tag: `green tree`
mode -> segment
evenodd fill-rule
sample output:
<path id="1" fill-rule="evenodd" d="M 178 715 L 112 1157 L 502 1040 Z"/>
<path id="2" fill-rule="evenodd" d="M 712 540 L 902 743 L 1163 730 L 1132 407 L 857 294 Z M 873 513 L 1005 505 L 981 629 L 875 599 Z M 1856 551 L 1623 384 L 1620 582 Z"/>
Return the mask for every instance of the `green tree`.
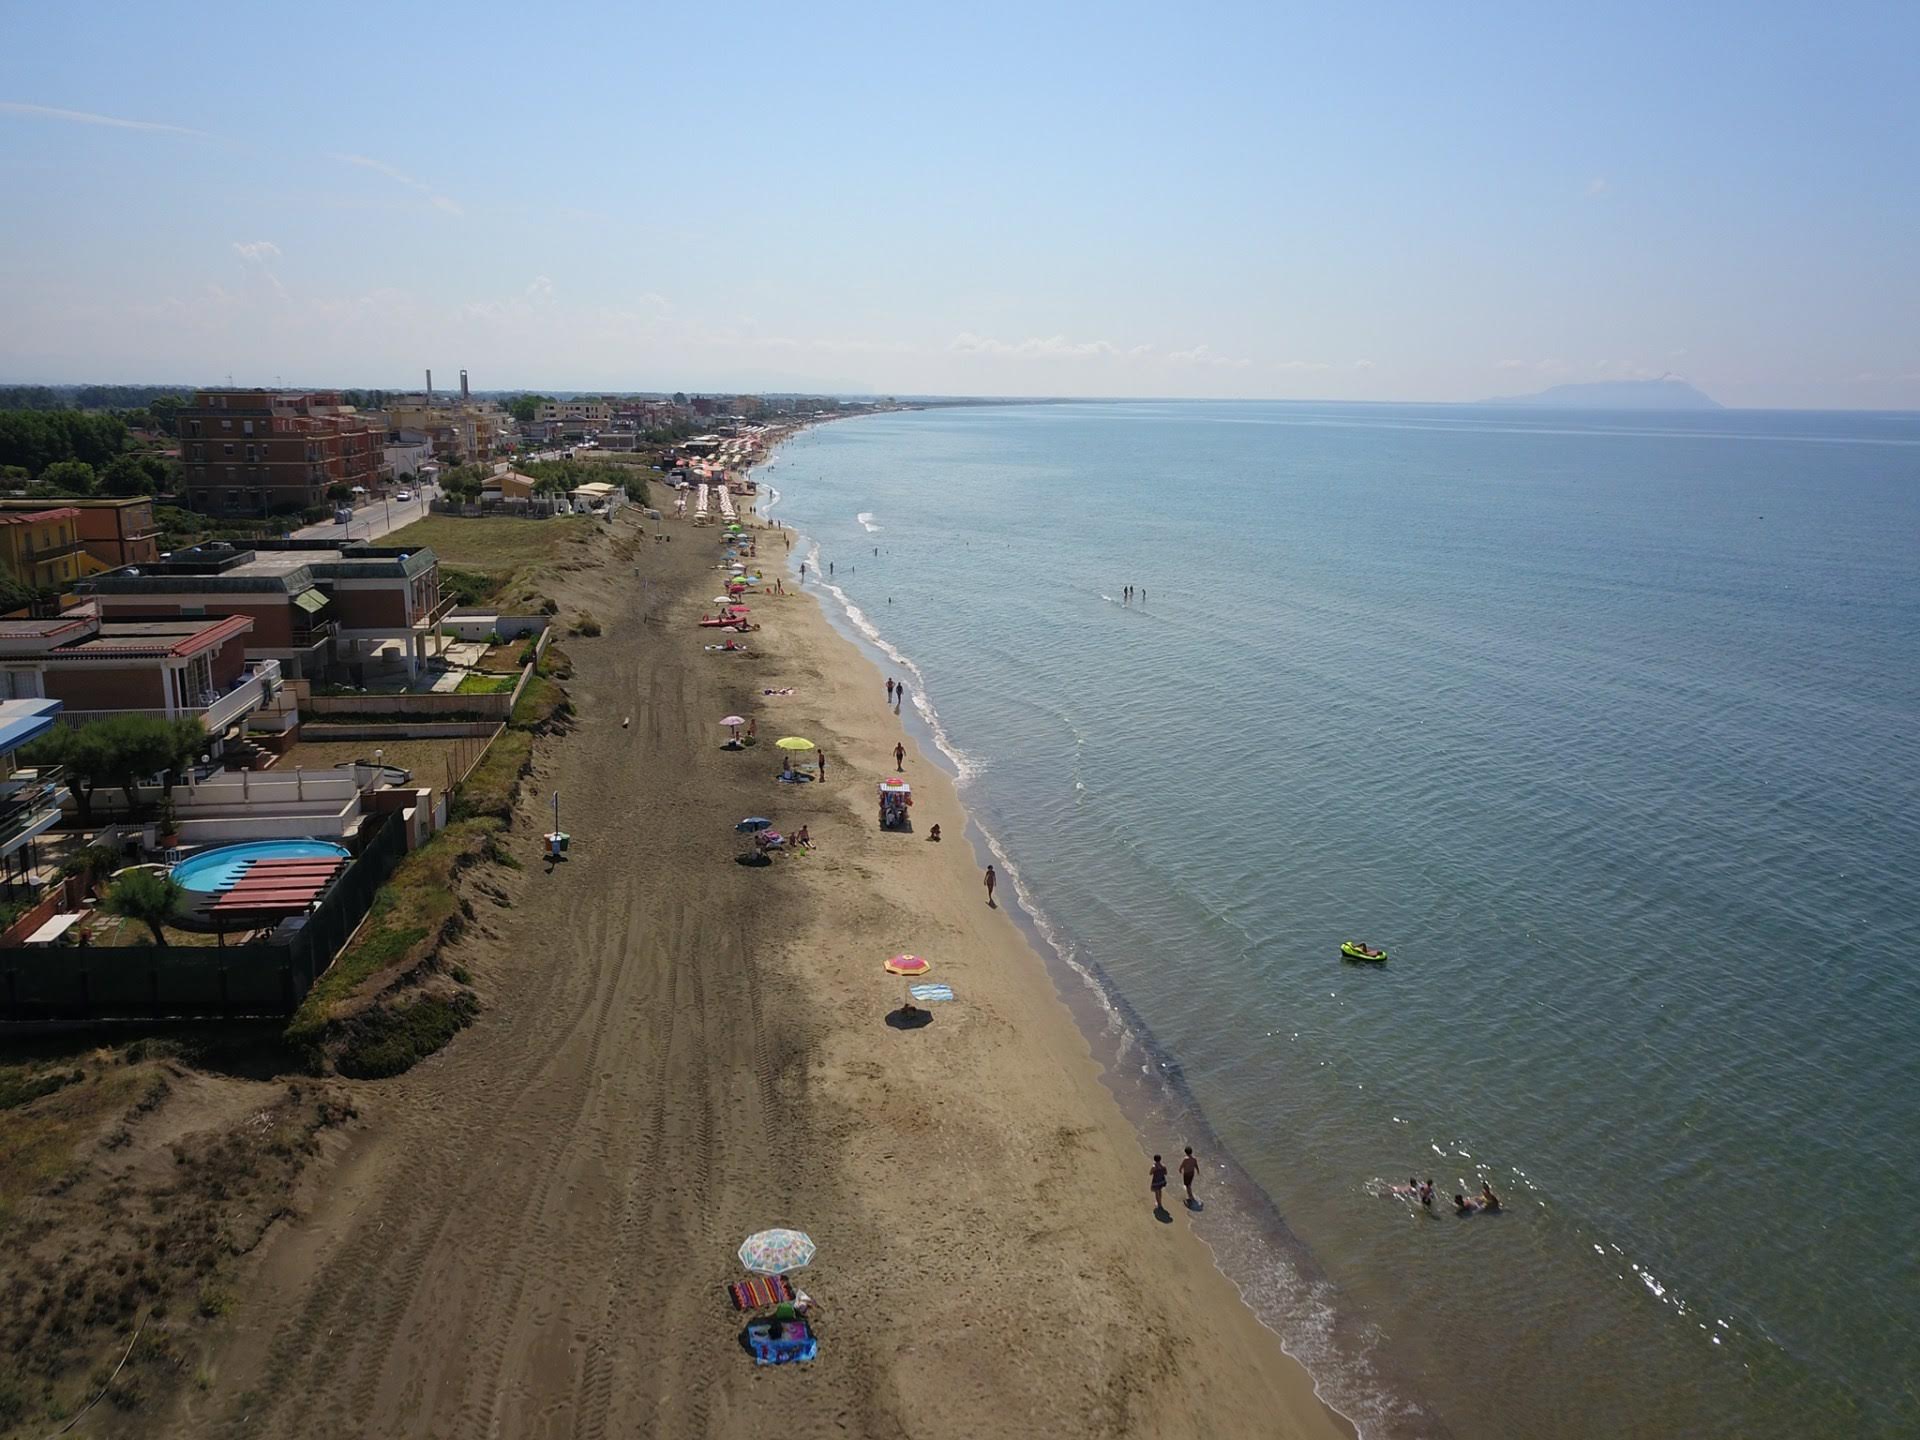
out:
<path id="1" fill-rule="evenodd" d="M 106 495 L 126 497 L 154 494 L 153 478 L 144 457 L 125 453 L 111 461 L 98 475 L 99 490 Z"/>
<path id="2" fill-rule="evenodd" d="M 553 397 L 536 394 L 530 394 L 517 397 L 508 404 L 509 412 L 517 422 L 524 424 L 532 422 L 536 417 L 539 406 L 543 403 L 551 403 Z"/>
<path id="3" fill-rule="evenodd" d="M 335 483 L 329 487 L 326 493 L 329 500 L 337 504 L 344 504 L 350 502 L 352 498 L 352 488 L 344 483 Z"/>
<path id="4" fill-rule="evenodd" d="M 41 472 L 40 483 L 60 493 L 76 496 L 89 496 L 94 493 L 96 482 L 95 471 L 91 464 L 78 460 L 65 460 L 48 466 Z"/>
<path id="5" fill-rule="evenodd" d="M 82 825 L 91 826 L 93 794 L 100 784 L 118 785 L 124 792 L 130 811 L 138 808 L 136 789 L 139 782 L 162 771 L 180 772 L 207 742 L 200 720 L 131 714 L 114 716 L 73 726 L 59 726 L 20 752 L 28 764 L 64 766 Z"/>
<path id="6" fill-rule="evenodd" d="M 155 943 L 163 946 L 167 943 L 163 925 L 178 912 L 185 888 L 169 873 L 143 869 L 130 871 L 114 881 L 105 900 L 105 906 L 110 912 L 146 924 L 152 932 Z"/>

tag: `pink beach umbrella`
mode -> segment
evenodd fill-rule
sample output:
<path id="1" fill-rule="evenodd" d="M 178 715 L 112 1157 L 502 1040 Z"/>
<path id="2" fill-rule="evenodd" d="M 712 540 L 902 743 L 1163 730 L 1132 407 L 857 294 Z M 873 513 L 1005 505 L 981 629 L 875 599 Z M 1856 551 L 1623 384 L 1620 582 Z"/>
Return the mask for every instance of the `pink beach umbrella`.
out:
<path id="1" fill-rule="evenodd" d="M 916 976 L 926 974 L 931 968 L 930 961 L 917 955 L 901 954 L 896 955 L 884 962 L 883 970 L 896 975 Z"/>

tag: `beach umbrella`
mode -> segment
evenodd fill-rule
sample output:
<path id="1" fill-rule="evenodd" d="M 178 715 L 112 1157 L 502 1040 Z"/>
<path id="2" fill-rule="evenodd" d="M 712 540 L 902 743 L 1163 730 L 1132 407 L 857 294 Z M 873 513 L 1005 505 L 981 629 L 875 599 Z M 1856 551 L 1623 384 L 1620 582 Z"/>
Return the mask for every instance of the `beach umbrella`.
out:
<path id="1" fill-rule="evenodd" d="M 815 1242 L 806 1233 L 788 1229 L 771 1229 L 749 1236 L 739 1248 L 738 1257 L 742 1266 L 750 1272 L 776 1275 L 807 1266 L 816 1252 Z"/>
<path id="2" fill-rule="evenodd" d="M 921 975 L 927 973 L 931 967 L 930 962 L 921 956 L 902 954 L 893 957 L 884 962 L 883 970 L 898 975 Z"/>
<path id="3" fill-rule="evenodd" d="M 943 984 L 918 984 L 909 987 L 909 993 L 913 1000 L 924 1003 L 948 1002 L 954 1000 L 954 993 L 950 986 Z"/>
<path id="4" fill-rule="evenodd" d="M 814 742 L 803 737 L 789 736 L 778 739 L 775 743 L 778 748 L 791 751 L 805 751 L 817 748 Z"/>
<path id="5" fill-rule="evenodd" d="M 724 726 L 733 727 L 737 727 L 746 723 L 745 718 L 737 715 L 731 715 L 721 719 L 717 723 Z"/>
<path id="6" fill-rule="evenodd" d="M 772 827 L 773 822 L 765 817 L 747 817 L 736 823 L 735 830 L 741 833 L 748 833 L 766 830 Z"/>
<path id="7" fill-rule="evenodd" d="M 906 794 L 911 793 L 911 786 L 901 777 L 890 777 L 880 782 L 879 786 L 880 792 L 892 794 Z"/>

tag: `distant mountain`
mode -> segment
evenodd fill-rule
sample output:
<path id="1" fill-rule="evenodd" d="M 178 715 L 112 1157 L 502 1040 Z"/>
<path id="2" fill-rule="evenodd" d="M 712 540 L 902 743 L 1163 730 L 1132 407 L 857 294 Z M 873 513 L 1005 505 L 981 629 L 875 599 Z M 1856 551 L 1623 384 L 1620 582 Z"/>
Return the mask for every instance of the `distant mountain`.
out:
<path id="1" fill-rule="evenodd" d="M 1621 381 L 1560 384 L 1530 395 L 1499 397 L 1480 402 L 1490 406 L 1528 407 L 1573 410 L 1720 410 L 1723 406 L 1684 380 L 1670 377 L 1649 381 Z"/>

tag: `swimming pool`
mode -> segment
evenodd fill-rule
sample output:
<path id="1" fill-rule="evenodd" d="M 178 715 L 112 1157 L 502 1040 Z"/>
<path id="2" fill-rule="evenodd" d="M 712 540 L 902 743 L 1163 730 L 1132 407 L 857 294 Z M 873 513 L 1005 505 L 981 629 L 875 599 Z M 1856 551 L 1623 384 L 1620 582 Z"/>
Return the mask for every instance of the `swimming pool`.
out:
<path id="1" fill-rule="evenodd" d="M 189 857 L 173 866 L 170 874 L 187 890 L 204 894 L 211 893 L 231 884 L 250 862 L 257 860 L 347 858 L 351 852 L 341 845 L 315 840 L 248 842 L 215 848 Z"/>

